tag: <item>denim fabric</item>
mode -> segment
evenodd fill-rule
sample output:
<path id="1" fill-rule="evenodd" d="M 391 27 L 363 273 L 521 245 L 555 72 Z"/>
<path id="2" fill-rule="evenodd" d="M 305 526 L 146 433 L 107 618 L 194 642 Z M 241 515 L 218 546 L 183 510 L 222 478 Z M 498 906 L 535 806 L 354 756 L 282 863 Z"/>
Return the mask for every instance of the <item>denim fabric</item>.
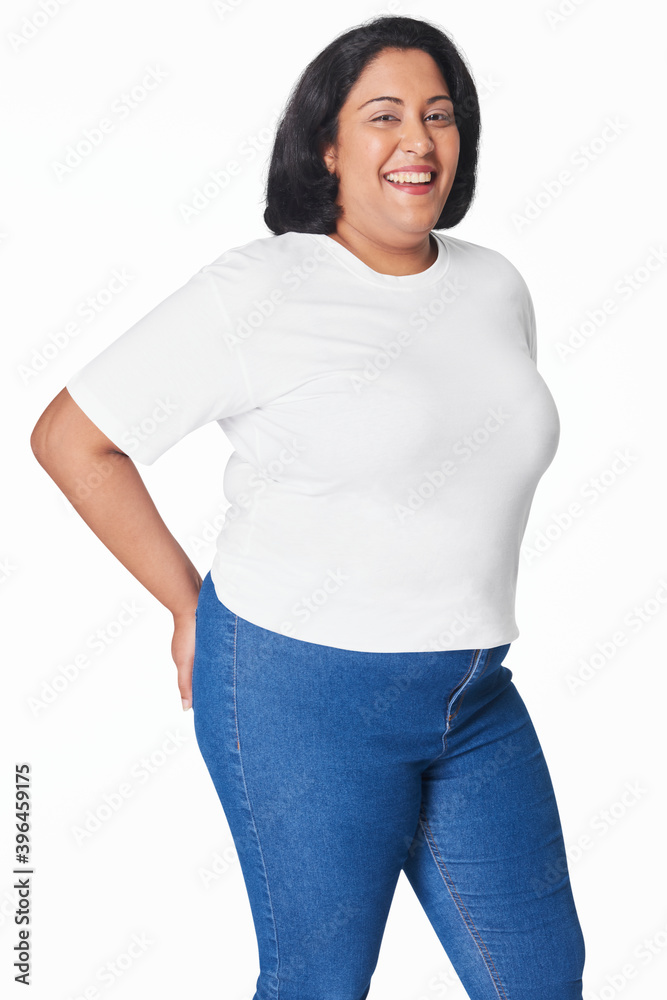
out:
<path id="1" fill-rule="evenodd" d="M 401 870 L 406 875 L 471 1000 L 581 1000 L 585 947 L 572 893 L 559 815 L 547 764 L 528 712 L 503 661 L 511 644 L 485 649 L 396 653 L 350 651 L 299 640 L 256 626 L 230 611 L 218 600 L 209 572 L 198 596 L 192 704 L 197 742 L 228 821 L 247 888 L 257 938 L 260 971 L 253 1000 L 363 1000 L 368 995 L 392 898 Z"/>

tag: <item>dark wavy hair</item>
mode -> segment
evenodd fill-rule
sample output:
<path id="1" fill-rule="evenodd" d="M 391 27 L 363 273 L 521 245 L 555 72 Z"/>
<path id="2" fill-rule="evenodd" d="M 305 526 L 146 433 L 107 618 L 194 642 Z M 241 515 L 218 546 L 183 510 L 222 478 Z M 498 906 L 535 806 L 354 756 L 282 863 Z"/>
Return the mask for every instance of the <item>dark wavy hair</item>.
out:
<path id="1" fill-rule="evenodd" d="M 403 16 L 378 16 L 337 36 L 308 64 L 293 88 L 278 125 L 270 161 L 265 195 L 266 207 L 263 216 L 267 226 L 276 236 L 289 231 L 329 234 L 336 231 L 336 221 L 342 210 L 336 203 L 339 179 L 328 171 L 320 152 L 324 144 L 336 142 L 340 109 L 363 69 L 386 48 L 423 50 L 433 57 L 449 87 L 460 137 L 460 154 L 452 188 L 434 228 L 445 229 L 457 225 L 466 214 L 474 197 L 481 125 L 478 95 L 471 73 L 462 55 L 447 34 L 431 22 Z"/>

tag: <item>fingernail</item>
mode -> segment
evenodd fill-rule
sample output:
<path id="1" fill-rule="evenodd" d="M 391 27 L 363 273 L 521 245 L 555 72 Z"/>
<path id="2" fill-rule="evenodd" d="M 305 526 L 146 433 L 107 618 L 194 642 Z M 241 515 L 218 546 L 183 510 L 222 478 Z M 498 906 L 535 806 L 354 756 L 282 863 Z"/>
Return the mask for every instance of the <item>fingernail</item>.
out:
<path id="1" fill-rule="evenodd" d="M 182 698 L 182 706 L 184 711 L 186 711 L 190 708 L 190 704 L 191 704 L 189 700 Z"/>

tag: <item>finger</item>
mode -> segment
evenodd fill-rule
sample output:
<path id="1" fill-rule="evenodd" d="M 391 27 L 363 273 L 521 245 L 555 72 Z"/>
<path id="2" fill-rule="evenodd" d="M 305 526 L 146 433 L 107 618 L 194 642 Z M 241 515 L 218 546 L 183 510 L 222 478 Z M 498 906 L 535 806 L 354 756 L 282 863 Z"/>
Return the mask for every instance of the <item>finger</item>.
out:
<path id="1" fill-rule="evenodd" d="M 194 657 L 195 637 L 195 631 L 193 627 L 183 627 L 179 625 L 175 629 L 172 641 L 172 658 L 177 668 L 177 681 L 182 703 L 183 710 L 187 711 L 192 706 L 192 677 Z"/>
<path id="2" fill-rule="evenodd" d="M 192 663 L 190 666 L 179 668 L 178 673 L 178 686 L 181 697 L 183 710 L 186 711 L 192 706 Z"/>

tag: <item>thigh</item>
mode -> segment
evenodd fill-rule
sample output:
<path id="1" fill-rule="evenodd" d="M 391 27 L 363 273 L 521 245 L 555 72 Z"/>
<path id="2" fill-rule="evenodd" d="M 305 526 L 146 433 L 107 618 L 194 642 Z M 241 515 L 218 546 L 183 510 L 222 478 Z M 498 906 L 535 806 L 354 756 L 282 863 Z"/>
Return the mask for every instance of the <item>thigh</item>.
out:
<path id="1" fill-rule="evenodd" d="M 487 658 L 463 693 L 445 736 L 445 751 L 424 770 L 419 827 L 404 866 L 405 872 L 471 1000 L 581 1000 L 585 947 L 571 888 L 559 814 L 545 757 L 526 707 L 502 659 L 509 646 L 484 651 Z"/>
<path id="2" fill-rule="evenodd" d="M 308 643 L 262 629 L 229 612 L 216 598 L 211 585 L 205 581 L 198 608 L 195 661 L 193 671 L 193 703 L 197 741 L 227 818 L 243 872 L 257 936 L 260 970 L 255 1000 L 363 1000 L 368 991 L 396 883 L 418 823 L 421 794 L 420 768 L 401 758 L 392 739 L 387 738 L 388 713 L 363 717 L 358 706 L 369 703 L 380 680 L 368 661 L 380 670 L 389 663 L 381 654 L 365 654 Z"/>

